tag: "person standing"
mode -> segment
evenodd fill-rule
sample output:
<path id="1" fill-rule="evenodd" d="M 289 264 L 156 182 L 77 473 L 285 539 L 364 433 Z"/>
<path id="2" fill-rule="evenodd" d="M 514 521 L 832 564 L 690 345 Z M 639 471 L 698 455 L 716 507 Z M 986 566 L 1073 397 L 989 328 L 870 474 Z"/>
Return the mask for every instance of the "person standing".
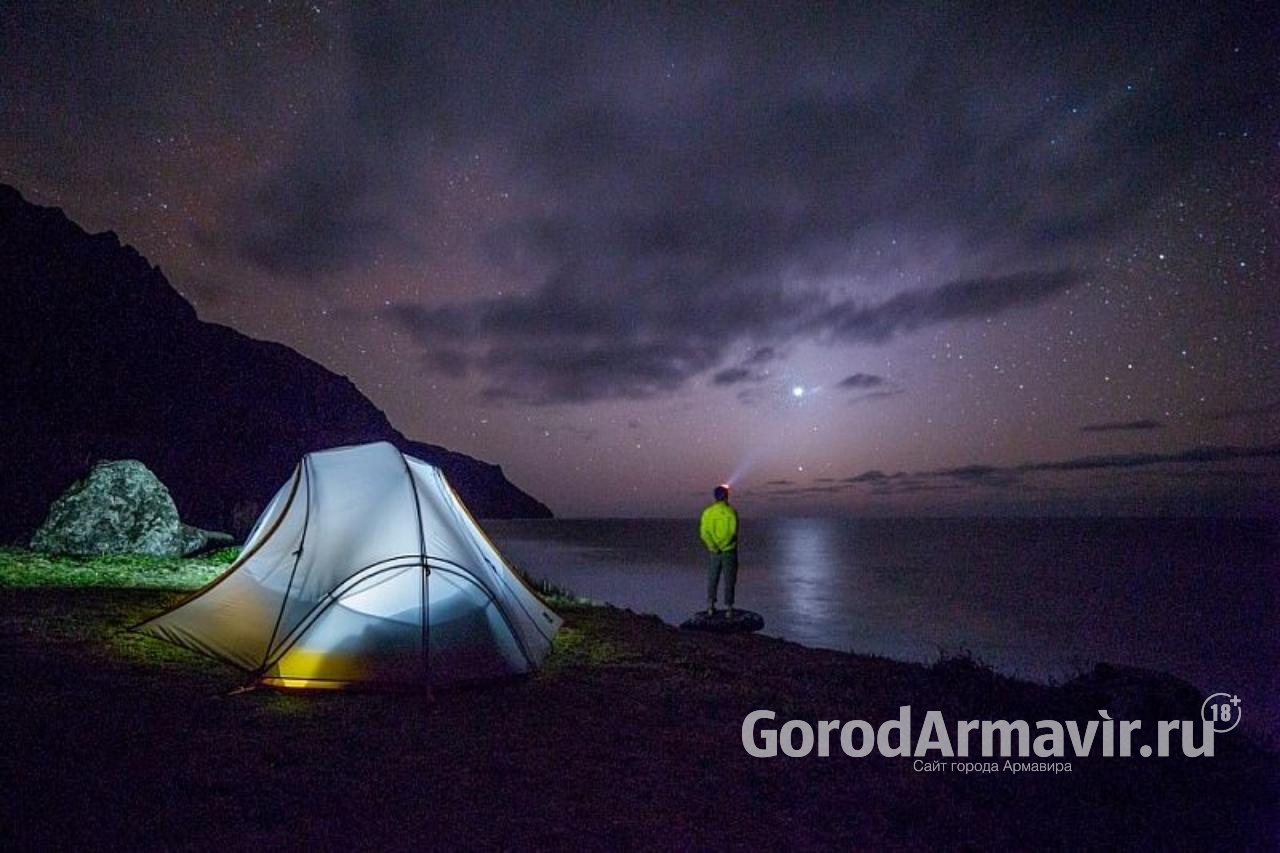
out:
<path id="1" fill-rule="evenodd" d="M 733 619 L 738 558 L 737 547 L 738 519 L 736 510 L 729 504 L 729 486 L 720 484 L 713 491 L 715 501 L 703 510 L 700 521 L 700 537 L 710 552 L 707 581 L 707 615 L 714 615 L 720 578 L 724 576 L 724 599 L 728 617 Z"/>

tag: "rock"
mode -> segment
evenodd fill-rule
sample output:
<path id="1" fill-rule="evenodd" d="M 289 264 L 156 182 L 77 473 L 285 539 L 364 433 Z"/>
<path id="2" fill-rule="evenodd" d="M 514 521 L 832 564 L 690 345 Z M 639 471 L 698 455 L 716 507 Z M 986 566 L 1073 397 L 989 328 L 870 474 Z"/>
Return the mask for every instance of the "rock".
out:
<path id="1" fill-rule="evenodd" d="M 184 525 L 167 488 L 143 463 L 135 460 L 97 462 L 85 479 L 75 483 L 53 503 L 45 520 L 31 540 L 31 547 L 36 550 L 65 554 L 86 555 L 133 553 L 164 557 L 180 556 L 204 549 L 214 542 L 229 542 L 232 537 Z"/>
<path id="2" fill-rule="evenodd" d="M 754 611 L 735 609 L 734 616 L 730 619 L 722 609 L 709 616 L 705 611 L 698 611 L 682 624 L 680 628 L 717 633 L 748 633 L 761 630 L 764 625 L 763 617 Z"/>
<path id="3" fill-rule="evenodd" d="M 1208 695 L 1186 682 L 1167 674 L 1140 668 L 1099 663 L 1093 670 L 1066 683 L 1064 689 L 1079 698 L 1086 707 L 1107 710 L 1113 719 L 1171 720 L 1200 719 L 1200 711 L 1204 698 Z"/>
<path id="4" fill-rule="evenodd" d="M 232 545 L 237 541 L 231 534 L 201 529 L 184 523 L 181 525 L 183 544 L 183 555 L 190 555 Z"/>

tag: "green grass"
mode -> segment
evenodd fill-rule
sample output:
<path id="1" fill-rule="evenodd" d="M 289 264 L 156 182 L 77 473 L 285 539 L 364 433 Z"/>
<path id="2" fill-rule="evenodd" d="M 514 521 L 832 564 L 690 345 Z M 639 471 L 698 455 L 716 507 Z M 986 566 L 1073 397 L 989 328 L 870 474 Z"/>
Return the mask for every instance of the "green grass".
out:
<path id="1" fill-rule="evenodd" d="M 520 568 L 513 568 L 528 586 L 532 589 L 549 604 L 555 605 L 578 604 L 588 604 L 588 600 L 580 597 L 574 592 L 566 587 L 544 579 L 535 578 Z"/>
<path id="2" fill-rule="evenodd" d="M 48 554 L 17 548 L 0 548 L 0 587 L 103 587 L 189 590 L 199 588 L 225 571 L 238 555 L 239 548 L 227 548 L 205 555 L 183 558 L 164 558 L 141 555 L 107 555 L 88 557 Z"/>
<path id="3" fill-rule="evenodd" d="M 229 547 L 195 557 L 164 558 L 133 554 L 89 556 L 56 555 L 14 547 L 0 548 L 0 586 L 17 588 L 48 587 L 131 588 L 187 590 L 200 588 L 227 570 L 240 554 L 240 547 Z M 553 606 L 587 603 L 572 591 L 550 582 L 533 578 L 521 572 L 525 581 Z"/>

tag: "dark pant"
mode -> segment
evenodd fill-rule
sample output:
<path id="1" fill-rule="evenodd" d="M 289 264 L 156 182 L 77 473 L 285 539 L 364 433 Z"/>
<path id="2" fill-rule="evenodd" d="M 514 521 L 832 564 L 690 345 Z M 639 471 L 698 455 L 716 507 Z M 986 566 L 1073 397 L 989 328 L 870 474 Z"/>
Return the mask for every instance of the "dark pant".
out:
<path id="1" fill-rule="evenodd" d="M 717 597 L 717 590 L 722 571 L 724 578 L 724 599 L 727 607 L 733 608 L 735 599 L 735 590 L 738 565 L 738 555 L 736 549 L 720 552 L 713 552 L 710 556 L 707 579 L 707 597 L 708 607 L 714 607 Z"/>

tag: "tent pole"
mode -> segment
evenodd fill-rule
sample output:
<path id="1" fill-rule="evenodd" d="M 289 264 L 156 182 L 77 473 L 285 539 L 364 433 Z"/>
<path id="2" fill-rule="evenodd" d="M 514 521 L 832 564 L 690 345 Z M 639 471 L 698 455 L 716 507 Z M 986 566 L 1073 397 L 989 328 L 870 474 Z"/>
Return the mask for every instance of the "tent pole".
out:
<path id="1" fill-rule="evenodd" d="M 422 571 L 420 620 L 422 636 L 421 638 L 425 684 L 429 692 L 431 685 L 429 601 L 429 569 L 420 497 L 412 470 L 403 452 L 396 448 L 399 455 L 409 482 L 413 496 L 419 536 L 419 559 Z"/>
<path id="2" fill-rule="evenodd" d="M 304 454 L 300 467 L 305 490 L 304 520 L 297 549 L 292 553 L 294 558 L 284 596 L 268 642 L 264 654 L 263 661 L 258 670 L 257 675 L 265 673 L 270 663 L 272 648 L 276 641 L 295 577 L 305 546 L 306 537 L 309 527 L 311 500 L 311 477 L 309 467 L 309 454 Z"/>
<path id="3" fill-rule="evenodd" d="M 430 634 L 429 611 L 429 571 L 424 558 L 422 564 L 422 597 L 421 618 L 424 677 L 428 692 L 431 687 L 430 679 L 431 675 L 430 664 Z"/>

